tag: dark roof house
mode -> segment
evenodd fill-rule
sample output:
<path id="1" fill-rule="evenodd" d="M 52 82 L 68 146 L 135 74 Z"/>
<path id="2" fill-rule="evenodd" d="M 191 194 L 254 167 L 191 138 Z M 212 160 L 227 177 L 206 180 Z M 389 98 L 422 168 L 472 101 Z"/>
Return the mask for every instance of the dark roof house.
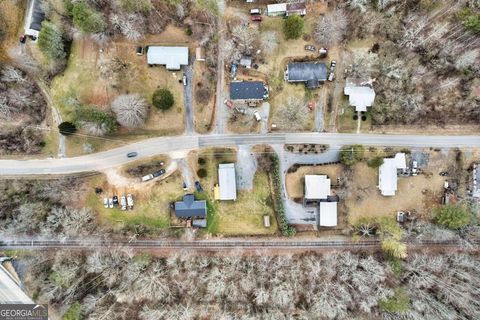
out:
<path id="1" fill-rule="evenodd" d="M 298 2 L 296 3 L 287 3 L 287 8 L 286 13 L 287 17 L 289 15 L 297 14 L 302 16 L 306 15 L 306 6 L 305 2 Z"/>
<path id="2" fill-rule="evenodd" d="M 175 213 L 178 218 L 193 218 L 195 217 L 200 218 L 204 218 L 207 216 L 206 201 L 204 200 L 195 200 L 194 195 L 192 194 L 187 194 L 183 196 L 183 201 L 179 201 L 175 202 Z"/>
<path id="3" fill-rule="evenodd" d="M 45 18 L 45 14 L 42 8 L 42 0 L 30 0 L 27 5 L 27 13 L 25 21 L 25 34 L 37 38 L 41 29 L 41 24 Z"/>
<path id="4" fill-rule="evenodd" d="M 262 81 L 258 81 L 252 82 L 244 81 L 239 82 L 230 82 L 230 100 L 264 100 L 266 93 L 266 89 Z"/>
<path id="5" fill-rule="evenodd" d="M 321 83 L 327 80 L 327 69 L 324 63 L 300 62 L 296 62 L 294 63 L 289 63 L 285 72 L 285 80 L 289 82 L 304 82 L 307 88 L 311 89 L 319 87 L 320 83 Z"/>

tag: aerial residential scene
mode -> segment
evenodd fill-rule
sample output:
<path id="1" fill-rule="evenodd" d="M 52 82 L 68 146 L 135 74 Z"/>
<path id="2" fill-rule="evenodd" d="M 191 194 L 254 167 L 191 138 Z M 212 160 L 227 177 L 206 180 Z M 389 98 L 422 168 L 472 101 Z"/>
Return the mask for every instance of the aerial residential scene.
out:
<path id="1" fill-rule="evenodd" d="M 0 320 L 167 319 L 480 319 L 480 0 L 0 0 Z"/>

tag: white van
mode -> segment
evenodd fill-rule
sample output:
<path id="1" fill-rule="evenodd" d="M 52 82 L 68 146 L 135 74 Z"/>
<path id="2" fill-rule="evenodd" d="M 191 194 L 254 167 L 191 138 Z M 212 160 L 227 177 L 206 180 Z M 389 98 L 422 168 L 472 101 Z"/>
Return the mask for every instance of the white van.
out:
<path id="1" fill-rule="evenodd" d="M 260 15 L 262 14 L 262 10 L 257 8 L 255 9 L 251 9 L 250 11 L 250 15 Z"/>
<path id="2" fill-rule="evenodd" d="M 256 121 L 260 122 L 262 119 L 258 111 L 256 111 L 254 112 L 254 116 L 256 120 Z"/>

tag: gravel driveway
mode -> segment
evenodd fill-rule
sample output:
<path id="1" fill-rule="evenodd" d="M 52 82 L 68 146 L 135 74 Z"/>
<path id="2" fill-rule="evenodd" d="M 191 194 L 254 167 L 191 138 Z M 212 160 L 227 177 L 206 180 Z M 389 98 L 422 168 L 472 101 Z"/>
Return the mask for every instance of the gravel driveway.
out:
<path id="1" fill-rule="evenodd" d="M 278 156 L 280 161 L 280 167 L 282 182 L 282 199 L 283 197 L 288 222 L 292 224 L 309 224 L 316 225 L 318 212 L 318 208 L 312 207 L 306 208 L 290 199 L 286 191 L 286 185 L 285 181 L 286 173 L 289 167 L 296 163 L 301 164 L 319 164 L 338 161 L 339 157 L 339 146 L 330 146 L 330 150 L 321 154 L 303 154 L 293 153 L 285 151 L 283 145 L 272 145 Z"/>
<path id="2" fill-rule="evenodd" d="M 255 173 L 257 169 L 257 163 L 256 158 L 251 151 L 252 145 L 240 145 L 238 150 L 236 166 L 237 184 L 238 189 L 244 189 L 251 190 L 253 187 L 253 180 Z"/>
<path id="3" fill-rule="evenodd" d="M 185 112 L 186 134 L 190 134 L 194 133 L 193 106 L 192 98 L 193 92 L 193 66 L 194 60 L 192 63 L 184 67 L 184 74 L 187 79 L 187 83 L 184 87 L 184 98 Z"/>

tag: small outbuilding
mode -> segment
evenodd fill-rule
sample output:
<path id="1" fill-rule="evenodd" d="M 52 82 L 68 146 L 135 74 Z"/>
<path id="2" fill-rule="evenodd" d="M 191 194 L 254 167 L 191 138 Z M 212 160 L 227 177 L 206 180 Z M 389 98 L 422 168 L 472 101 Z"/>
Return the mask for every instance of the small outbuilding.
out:
<path id="1" fill-rule="evenodd" d="M 313 89 L 318 87 L 327 80 L 327 69 L 325 63 L 301 62 L 295 62 L 293 63 L 289 63 L 285 72 L 284 77 L 286 81 L 293 83 L 301 82 L 305 84 L 308 89 Z"/>
<path id="2" fill-rule="evenodd" d="M 397 188 L 398 170 L 406 170 L 406 157 L 405 153 L 397 153 L 394 158 L 384 158 L 384 162 L 379 168 L 379 183 L 378 188 L 380 189 L 382 196 L 394 196 L 396 192 Z"/>
<path id="3" fill-rule="evenodd" d="M 337 226 L 337 202 L 320 202 L 319 209 L 319 226 L 326 227 L 333 227 Z"/>
<path id="4" fill-rule="evenodd" d="M 45 13 L 43 10 L 42 4 L 43 0 L 29 0 L 27 3 L 27 11 L 25 19 L 25 35 L 35 38 L 38 38 L 42 23 L 45 18 Z"/>
<path id="5" fill-rule="evenodd" d="M 195 60 L 198 61 L 205 61 L 204 51 L 202 47 L 197 47 L 195 53 L 196 53 L 196 57 Z"/>
<path id="6" fill-rule="evenodd" d="M 287 4 L 285 3 L 279 3 L 275 4 L 271 4 L 267 5 L 267 15 L 270 16 L 277 16 L 286 15 L 287 9 Z"/>
<path id="7" fill-rule="evenodd" d="M 300 2 L 285 3 L 281 3 L 271 4 L 267 5 L 267 15 L 270 16 L 286 16 L 293 15 L 297 14 L 303 16 L 306 14 L 306 3 L 302 1 Z"/>
<path id="8" fill-rule="evenodd" d="M 344 94 L 349 96 L 349 105 L 353 106 L 357 112 L 363 112 L 367 111 L 367 107 L 372 107 L 375 97 L 375 92 L 372 85 L 372 81 L 363 81 L 356 79 L 347 79 L 346 85 L 344 89 Z"/>
<path id="9" fill-rule="evenodd" d="M 182 219 L 205 219 L 207 215 L 207 209 L 205 200 L 195 200 L 194 195 L 192 194 L 185 194 L 182 201 L 175 202 L 174 207 L 176 217 Z"/>
<path id="10" fill-rule="evenodd" d="M 246 68 L 251 68 L 252 64 L 252 57 L 250 56 L 243 56 L 240 60 L 240 65 L 241 65 Z"/>
<path id="11" fill-rule="evenodd" d="M 165 65 L 167 70 L 180 70 L 182 65 L 188 65 L 188 61 L 189 55 L 188 47 L 180 47 L 158 46 L 149 46 L 147 53 L 147 61 L 150 66 L 155 65 Z"/>
<path id="12" fill-rule="evenodd" d="M 327 199 L 331 192 L 331 182 L 329 178 L 325 175 L 305 175 L 305 201 L 318 201 L 323 199 Z"/>
<path id="13" fill-rule="evenodd" d="M 237 196 L 236 189 L 236 182 L 235 167 L 233 163 L 227 164 L 220 164 L 218 169 L 219 183 L 219 195 L 218 200 L 236 200 Z"/>
<path id="14" fill-rule="evenodd" d="M 242 100 L 246 102 L 255 101 L 260 101 L 266 99 L 268 96 L 268 90 L 262 81 L 235 81 L 230 83 L 230 100 Z"/>

